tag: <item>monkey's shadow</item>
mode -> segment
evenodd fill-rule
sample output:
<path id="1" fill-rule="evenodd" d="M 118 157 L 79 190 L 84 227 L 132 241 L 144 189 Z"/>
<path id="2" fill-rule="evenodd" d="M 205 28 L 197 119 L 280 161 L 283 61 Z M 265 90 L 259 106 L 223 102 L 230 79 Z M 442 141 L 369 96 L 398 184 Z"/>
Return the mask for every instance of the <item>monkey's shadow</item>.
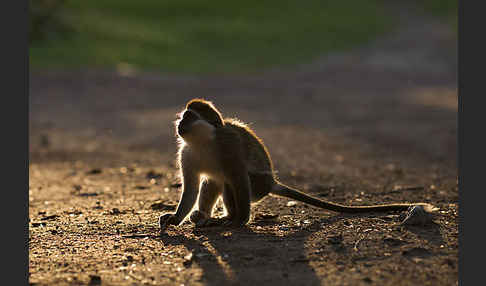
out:
<path id="1" fill-rule="evenodd" d="M 299 284 L 310 285 L 322 285 L 313 268 L 309 265 L 305 245 L 309 236 L 342 217 L 337 216 L 319 220 L 304 227 L 282 227 L 277 220 L 259 220 L 251 223 L 251 227 L 233 228 L 218 226 L 196 229 L 192 230 L 197 239 L 189 238 L 183 234 L 175 235 L 162 235 L 156 240 L 160 240 L 166 245 L 185 245 L 193 254 L 191 261 L 186 261 L 186 267 L 193 267 L 195 263 L 204 270 L 201 279 L 205 284 L 212 285 L 295 285 Z M 273 227 L 271 231 L 258 232 L 266 226 Z"/>

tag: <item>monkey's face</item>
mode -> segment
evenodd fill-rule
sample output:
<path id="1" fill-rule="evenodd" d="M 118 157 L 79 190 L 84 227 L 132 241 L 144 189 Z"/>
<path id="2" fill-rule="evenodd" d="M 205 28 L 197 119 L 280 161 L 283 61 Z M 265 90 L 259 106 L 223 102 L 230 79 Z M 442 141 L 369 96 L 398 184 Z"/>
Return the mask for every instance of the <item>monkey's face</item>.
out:
<path id="1" fill-rule="evenodd" d="M 211 124 L 212 126 L 217 127 L 224 125 L 224 121 L 221 114 L 211 102 L 201 99 L 193 99 L 186 105 L 186 109 L 193 111 L 196 113 L 207 122 Z"/>
<path id="2" fill-rule="evenodd" d="M 187 109 L 183 112 L 181 120 L 179 119 L 176 125 L 178 135 L 183 138 L 186 143 L 193 144 L 204 144 L 213 139 L 215 127 L 207 121 L 196 112 L 192 110 Z"/>

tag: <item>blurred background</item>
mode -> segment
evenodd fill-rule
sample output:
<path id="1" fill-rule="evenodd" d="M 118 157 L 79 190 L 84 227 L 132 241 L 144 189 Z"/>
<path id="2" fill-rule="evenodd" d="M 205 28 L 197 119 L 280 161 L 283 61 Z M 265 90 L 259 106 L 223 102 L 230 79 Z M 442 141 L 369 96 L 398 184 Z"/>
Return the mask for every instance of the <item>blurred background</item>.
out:
<path id="1" fill-rule="evenodd" d="M 233 243 L 220 246 L 219 253 L 230 253 L 229 262 L 240 281 L 267 279 L 269 285 L 292 284 L 287 278 L 306 285 L 336 284 L 366 285 L 371 280 L 380 285 L 412 284 L 457 285 L 457 205 L 458 201 L 457 174 L 457 0 L 322 0 L 290 1 L 102 0 L 31 0 L 30 4 L 29 149 L 29 212 L 31 221 L 40 220 L 39 227 L 30 227 L 29 282 L 55 285 L 56 279 L 89 279 L 88 274 L 96 273 L 116 285 L 138 285 L 139 280 L 128 280 L 114 256 L 130 247 L 135 258 L 144 250 L 148 261 L 137 265 L 136 276 L 161 279 L 170 274 L 179 283 L 199 285 L 193 273 L 198 267 L 174 270 L 157 251 L 164 247 L 156 240 L 118 241 L 120 232 L 158 232 L 157 219 L 162 209 L 150 208 L 163 203 L 173 208 L 179 199 L 175 161 L 176 143 L 173 122 L 188 100 L 198 97 L 213 101 L 225 117 L 236 117 L 249 124 L 267 145 L 279 177 L 283 182 L 332 201 L 348 204 L 424 201 L 433 203 L 444 211 L 439 225 L 416 232 L 396 232 L 388 218 L 377 231 L 377 219 L 348 218 L 345 225 L 330 222 L 334 215 L 299 205 L 287 208 L 285 199 L 271 198 L 258 205 L 258 210 L 277 214 L 281 224 L 293 225 L 292 218 L 326 223 L 313 238 L 276 239 L 250 263 L 234 253 Z M 327 237 L 341 233 L 357 233 L 345 239 L 357 245 L 368 231 L 377 234 L 359 245 L 359 252 L 320 251 Z M 383 242 L 383 233 L 401 237 L 398 245 L 420 247 L 428 255 L 407 264 L 399 248 L 391 254 Z M 288 249 L 296 254 L 315 253 L 323 262 L 317 266 L 286 254 L 259 257 L 261 253 L 275 249 Z M 242 249 L 263 247 L 270 242 L 245 235 L 233 239 Z M 217 267 L 201 263 L 207 281 L 222 279 Z M 352 271 L 362 262 L 349 262 L 356 254 L 371 257 L 361 269 L 361 276 Z M 293 270 L 289 277 L 281 275 L 274 265 Z M 271 236 L 277 224 L 268 224 L 261 231 Z M 177 247 L 184 247 L 187 237 L 181 236 Z M 92 238 L 100 239 L 98 247 L 92 247 Z M 112 244 L 127 244 L 117 250 Z M 77 245 L 80 252 L 70 252 Z M 67 245 L 66 252 L 56 255 Z M 157 285 L 170 283 L 156 280 Z M 147 267 L 160 274 L 151 274 Z M 142 247 L 153 243 L 154 248 Z"/>
<path id="2" fill-rule="evenodd" d="M 33 68 L 52 67 L 62 67 L 71 68 L 88 67 L 150 70 L 168 72 L 203 73 L 226 72 L 253 72 L 280 66 L 290 66 L 310 62 L 318 57 L 334 52 L 341 52 L 365 44 L 386 33 L 390 33 L 398 27 L 397 15 L 391 12 L 387 6 L 396 6 L 405 3 L 413 7 L 415 13 L 428 14 L 448 24 L 453 30 L 457 32 L 457 1 L 449 0 L 405 1 L 358 0 L 334 1 L 259 1 L 239 1 L 235 3 L 226 1 L 163 1 L 147 0 L 138 2 L 121 0 L 81 1 L 59 0 L 34 0 L 30 4 L 31 26 L 31 64 Z M 395 11 L 400 15 L 407 11 Z"/>
<path id="3" fill-rule="evenodd" d="M 456 149 L 457 77 L 457 0 L 404 1 L 358 0 L 334 1 L 197 1 L 193 0 L 161 1 L 88 0 L 82 1 L 56 0 L 36 0 L 30 2 L 30 144 L 32 160 L 60 156 L 90 156 L 95 150 L 103 153 L 120 152 L 112 146 L 124 146 L 122 150 L 153 150 L 156 154 L 170 157 L 175 148 L 172 121 L 187 100 L 197 96 L 213 100 L 226 116 L 237 116 L 244 121 L 251 122 L 267 143 L 273 145 L 295 129 L 296 146 L 301 146 L 307 135 L 318 147 L 322 139 L 314 140 L 308 129 L 337 141 L 361 142 L 352 150 L 361 150 L 365 145 L 392 156 L 404 155 L 449 162 L 454 168 Z M 276 156 L 289 154 L 290 146 L 274 145 Z M 305 147 L 302 152 L 311 156 L 307 165 L 322 165 Z M 325 154 L 337 152 L 316 147 Z"/>

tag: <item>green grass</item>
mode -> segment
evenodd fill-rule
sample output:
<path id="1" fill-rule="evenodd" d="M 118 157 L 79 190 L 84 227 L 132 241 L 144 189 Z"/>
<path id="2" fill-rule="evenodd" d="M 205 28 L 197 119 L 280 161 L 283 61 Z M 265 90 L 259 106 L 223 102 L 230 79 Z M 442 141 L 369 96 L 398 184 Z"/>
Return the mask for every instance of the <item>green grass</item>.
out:
<path id="1" fill-rule="evenodd" d="M 276 66 L 290 66 L 311 61 L 318 56 L 334 51 L 344 50 L 365 43 L 393 27 L 394 19 L 386 14 L 379 0 L 347 0 L 343 1 L 323 0 L 290 1 L 280 0 L 257 1 L 253 0 L 240 1 L 152 0 L 134 1 L 130 0 L 70 0 L 63 15 L 76 31 L 67 39 L 53 37 L 30 45 L 30 63 L 32 68 L 47 67 L 94 67 L 113 68 L 122 62 L 140 69 L 174 72 L 204 73 L 213 72 L 253 72 Z"/>
<path id="2" fill-rule="evenodd" d="M 421 4 L 425 11 L 425 12 L 441 18 L 448 22 L 455 30 L 457 33 L 458 27 L 458 0 L 423 0 L 418 2 Z"/>

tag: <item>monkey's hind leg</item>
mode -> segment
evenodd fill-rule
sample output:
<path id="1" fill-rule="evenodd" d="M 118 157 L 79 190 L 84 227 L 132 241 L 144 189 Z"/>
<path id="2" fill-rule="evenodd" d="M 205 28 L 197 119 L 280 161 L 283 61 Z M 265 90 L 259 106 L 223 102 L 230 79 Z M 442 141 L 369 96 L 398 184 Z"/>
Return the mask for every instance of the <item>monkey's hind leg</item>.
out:
<path id="1" fill-rule="evenodd" d="M 226 210 L 226 216 L 222 218 L 221 219 L 221 223 L 226 226 L 227 226 L 231 225 L 234 219 L 237 215 L 237 207 L 235 199 L 233 193 L 234 195 L 234 190 L 232 190 L 232 188 L 229 184 L 225 184 L 224 190 L 222 195 L 224 206 Z"/>
<path id="2" fill-rule="evenodd" d="M 229 184 L 225 184 L 224 190 L 222 195 L 224 206 L 226 210 L 226 215 L 224 218 L 229 221 L 231 221 L 235 215 L 236 211 L 236 205 L 232 191 L 230 190 L 231 186 Z"/>
<path id="3" fill-rule="evenodd" d="M 202 182 L 199 197 L 198 206 L 198 210 L 193 211 L 190 216 L 190 220 L 198 227 L 209 226 L 211 223 L 211 217 L 214 206 L 217 200 L 223 191 L 222 185 L 212 180 L 209 179 Z"/>

